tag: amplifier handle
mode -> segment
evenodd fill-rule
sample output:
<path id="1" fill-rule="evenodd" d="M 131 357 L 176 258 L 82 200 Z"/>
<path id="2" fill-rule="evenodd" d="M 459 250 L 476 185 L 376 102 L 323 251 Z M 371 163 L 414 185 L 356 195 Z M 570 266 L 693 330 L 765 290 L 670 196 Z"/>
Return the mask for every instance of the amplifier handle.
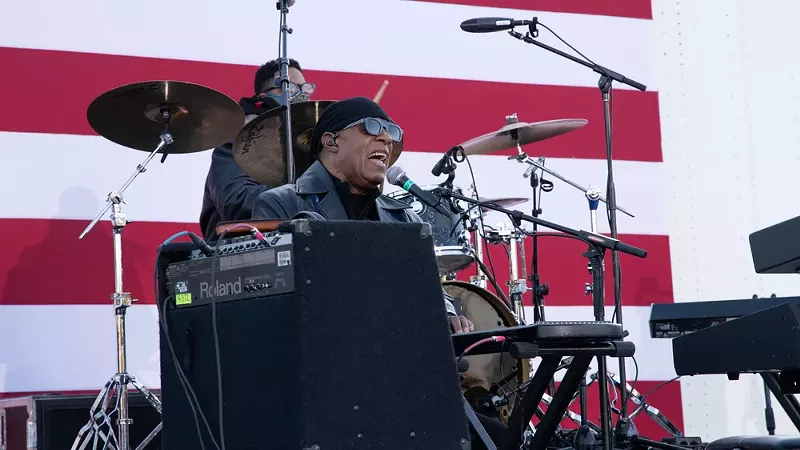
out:
<path id="1" fill-rule="evenodd" d="M 278 219 L 276 220 L 266 220 L 242 221 L 234 221 L 221 223 L 215 228 L 216 234 L 218 237 L 229 227 L 238 225 L 251 226 L 262 232 L 269 232 L 277 230 L 279 224 L 285 222 L 290 219 Z M 225 236 L 234 237 L 238 235 L 248 234 L 250 233 L 244 226 L 230 231 Z"/>

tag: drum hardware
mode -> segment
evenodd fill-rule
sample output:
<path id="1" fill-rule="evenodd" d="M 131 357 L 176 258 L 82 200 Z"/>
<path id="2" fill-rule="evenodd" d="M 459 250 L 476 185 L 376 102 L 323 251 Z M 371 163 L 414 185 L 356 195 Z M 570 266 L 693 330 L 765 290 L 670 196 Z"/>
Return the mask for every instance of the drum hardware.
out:
<path id="1" fill-rule="evenodd" d="M 130 428 L 132 421 L 129 416 L 128 385 L 133 384 L 160 414 L 162 409 L 160 400 L 133 375 L 127 372 L 126 335 L 126 311 L 136 300 L 123 290 L 122 233 L 128 221 L 122 207 L 124 192 L 145 169 L 158 152 L 162 152 L 164 161 L 168 153 L 192 153 L 215 147 L 229 141 L 244 122 L 244 113 L 236 102 L 223 94 L 199 85 L 170 81 L 152 81 L 118 87 L 99 96 L 90 105 L 87 112 L 88 121 L 97 133 L 115 143 L 142 151 L 159 136 L 155 147 L 120 188 L 108 194 L 105 207 L 80 235 L 82 240 L 110 208 L 113 237 L 115 291 L 111 296 L 115 310 L 116 328 L 117 372 L 105 385 L 98 395 L 90 411 L 90 420 L 79 432 L 71 449 L 84 448 L 92 441 L 96 447 L 99 441 L 122 450 L 130 450 Z M 118 412 L 118 439 L 115 434 L 109 418 L 114 409 Z M 144 448 L 160 429 L 160 424 L 137 448 Z M 110 415 L 106 411 L 115 395 L 118 399 Z M 208 123 L 215 123 L 214 128 L 208 127 Z"/>
<path id="2" fill-rule="evenodd" d="M 470 401 L 476 392 L 492 404 L 502 422 L 506 422 L 517 399 L 519 389 L 530 380 L 531 363 L 529 359 L 516 360 L 503 353 L 490 353 L 464 356 L 469 362 L 469 369 L 463 374 L 462 389 Z M 446 292 L 460 302 L 463 315 L 472 321 L 476 331 L 485 331 L 513 327 L 520 325 L 506 302 L 489 291 L 464 281 L 447 281 L 442 283 Z"/>
<path id="3" fill-rule="evenodd" d="M 465 229 L 462 219 L 463 214 L 455 201 L 439 202 L 438 208 L 431 208 L 416 199 L 414 195 L 404 190 L 399 190 L 387 194 L 387 196 L 412 206 L 412 210 L 425 222 L 431 225 L 435 252 L 440 276 L 457 273 L 473 264 L 475 260 L 468 234 Z M 419 186 L 426 191 L 442 188 L 438 185 Z M 446 189 L 461 192 L 460 188 L 454 187 Z M 443 214 L 446 210 L 450 214 Z"/>
<path id="4" fill-rule="evenodd" d="M 471 283 L 484 289 L 486 288 L 486 276 L 481 266 L 483 262 L 483 247 L 485 237 L 483 227 L 483 218 L 481 212 L 476 208 L 470 208 L 467 213 L 467 217 L 464 218 L 467 231 L 472 233 L 474 251 L 476 262 L 476 274 L 470 277 Z M 477 199 L 474 186 L 470 186 L 470 189 Z"/>
<path id="5" fill-rule="evenodd" d="M 505 283 L 509 288 L 509 297 L 512 309 L 518 322 L 522 324 L 526 324 L 525 319 L 524 307 L 522 301 L 522 296 L 527 290 L 527 284 L 525 279 L 519 277 L 519 247 L 523 241 L 522 234 L 514 227 L 509 227 L 504 223 L 499 223 L 497 227 L 486 233 L 487 241 L 493 244 L 501 244 L 509 247 L 509 257 L 510 279 Z"/>
<path id="6" fill-rule="evenodd" d="M 544 166 L 545 158 L 541 157 L 534 159 L 530 157 L 521 150 L 521 148 L 518 148 L 518 156 L 508 156 L 508 160 L 516 160 L 519 162 L 528 164 L 549 174 L 561 180 L 586 194 L 587 189 L 552 170 Z M 618 210 L 633 218 L 635 216 L 624 208 L 617 206 Z M 607 204 L 607 199 L 601 196 L 599 200 Z"/>
<path id="7" fill-rule="evenodd" d="M 647 252 L 614 239 L 596 233 L 573 229 L 524 214 L 519 211 L 513 211 L 487 203 L 486 208 L 506 214 L 516 222 L 524 221 L 537 224 L 573 237 L 583 241 L 590 245 L 592 249 L 582 255 L 592 263 L 593 286 L 603 286 L 604 270 L 602 263 L 605 251 L 609 249 L 620 251 L 642 258 L 646 257 Z M 609 405 L 609 395 L 607 381 L 606 358 L 598 355 L 599 388 L 600 394 L 602 439 L 604 447 L 610 447 L 612 430 Z M 605 322 L 604 311 L 604 289 L 593 289 L 593 296 L 596 322 Z M 447 198 L 455 198 L 476 205 L 477 201 L 448 189 L 438 188 L 435 195 Z"/>
<path id="8" fill-rule="evenodd" d="M 643 411 L 657 424 L 661 427 L 673 437 L 684 437 L 684 433 L 659 410 L 647 403 L 644 396 L 635 389 L 629 383 L 622 384 L 613 373 L 608 373 L 607 377 L 620 392 L 624 391 L 632 403 L 638 407 L 627 417 L 629 428 L 632 436 L 637 434 L 636 428 L 632 420 Z M 596 381 L 598 377 L 597 373 L 591 375 L 590 385 Z M 613 408 L 616 413 L 621 413 L 621 409 Z"/>
<path id="9" fill-rule="evenodd" d="M 618 239 L 617 218 L 617 210 L 623 211 L 616 203 L 616 191 L 613 171 L 611 94 L 613 81 L 626 84 L 640 91 L 646 91 L 646 86 L 612 70 L 596 64 L 585 58 L 581 59 L 540 42 L 534 38 L 538 36 L 537 21 L 533 21 L 529 28 L 529 32 L 524 35 L 512 29 L 508 31 L 509 35 L 524 42 L 531 44 L 572 61 L 594 71 L 599 74 L 598 87 L 600 91 L 603 105 L 607 170 L 607 201 L 611 239 Z M 623 325 L 620 280 L 620 263 L 618 249 L 612 249 L 612 269 L 614 281 L 614 302 L 616 323 Z M 622 390 L 621 413 L 616 425 L 615 436 L 618 445 L 625 445 L 631 442 L 631 436 L 627 429 L 627 392 Z M 624 358 L 619 358 L 620 380 L 624 386 L 626 380 L 626 367 Z M 603 450 L 610 450 L 611 440 L 606 440 L 604 435 Z M 539 24 L 550 30 L 544 24 Z"/>

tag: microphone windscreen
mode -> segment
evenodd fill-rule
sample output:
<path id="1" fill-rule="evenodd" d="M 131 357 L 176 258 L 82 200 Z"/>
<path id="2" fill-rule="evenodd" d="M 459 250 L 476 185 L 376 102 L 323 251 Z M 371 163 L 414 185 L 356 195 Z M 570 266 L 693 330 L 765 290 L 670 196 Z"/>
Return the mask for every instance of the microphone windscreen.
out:
<path id="1" fill-rule="evenodd" d="M 395 185 L 399 185 L 399 178 L 405 174 L 404 170 L 398 166 L 393 166 L 387 169 L 386 174 L 387 181 L 391 184 Z"/>

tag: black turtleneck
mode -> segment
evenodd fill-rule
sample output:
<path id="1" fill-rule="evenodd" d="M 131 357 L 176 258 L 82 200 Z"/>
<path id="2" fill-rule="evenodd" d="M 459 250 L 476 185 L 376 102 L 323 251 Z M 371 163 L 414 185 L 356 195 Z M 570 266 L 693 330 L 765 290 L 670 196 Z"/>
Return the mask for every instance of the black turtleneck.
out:
<path id="1" fill-rule="evenodd" d="M 364 194 L 355 194 L 351 192 L 351 184 L 342 181 L 328 172 L 335 186 L 338 195 L 342 201 L 345 210 L 350 220 L 363 220 L 378 221 L 379 217 L 377 207 L 375 200 L 381 195 L 380 189 L 376 188 Z"/>

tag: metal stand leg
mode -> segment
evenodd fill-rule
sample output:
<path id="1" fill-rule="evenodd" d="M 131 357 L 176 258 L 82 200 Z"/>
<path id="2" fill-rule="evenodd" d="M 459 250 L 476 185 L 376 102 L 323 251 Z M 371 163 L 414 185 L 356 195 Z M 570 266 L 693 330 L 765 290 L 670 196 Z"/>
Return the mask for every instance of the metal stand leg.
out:
<path id="1" fill-rule="evenodd" d="M 768 388 L 776 398 L 781 405 L 787 415 L 793 423 L 798 431 L 800 431 L 800 403 L 793 394 L 784 394 L 781 389 L 777 375 L 774 373 L 769 372 L 760 374 Z"/>
<path id="2" fill-rule="evenodd" d="M 107 204 L 101 213 L 93 220 L 80 236 L 81 240 L 108 210 L 112 210 L 111 219 L 113 231 L 115 291 L 111 296 L 115 309 L 117 360 L 117 372 L 99 393 L 90 411 L 90 418 L 87 424 L 81 429 L 72 446 L 72 450 L 84 450 L 92 442 L 92 448 L 97 449 L 98 439 L 103 441 L 103 448 L 110 448 L 122 450 L 130 450 L 130 427 L 132 420 L 129 416 L 128 393 L 128 384 L 133 384 L 161 415 L 162 410 L 160 400 L 134 377 L 127 372 L 126 345 L 126 311 L 136 300 L 128 293 L 123 291 L 122 232 L 128 222 L 126 216 L 122 211 L 123 193 L 138 175 L 146 170 L 146 166 L 159 151 L 173 143 L 173 137 L 166 131 L 162 134 L 160 143 L 137 168 L 133 175 L 128 179 L 119 191 L 113 191 L 108 195 Z M 118 440 L 110 423 L 110 418 L 116 411 L 117 415 Z M 143 448 L 161 428 L 160 424 L 138 448 Z M 114 395 L 117 400 L 110 412 L 106 412 Z M 165 122 L 169 117 L 169 110 L 163 112 Z"/>

